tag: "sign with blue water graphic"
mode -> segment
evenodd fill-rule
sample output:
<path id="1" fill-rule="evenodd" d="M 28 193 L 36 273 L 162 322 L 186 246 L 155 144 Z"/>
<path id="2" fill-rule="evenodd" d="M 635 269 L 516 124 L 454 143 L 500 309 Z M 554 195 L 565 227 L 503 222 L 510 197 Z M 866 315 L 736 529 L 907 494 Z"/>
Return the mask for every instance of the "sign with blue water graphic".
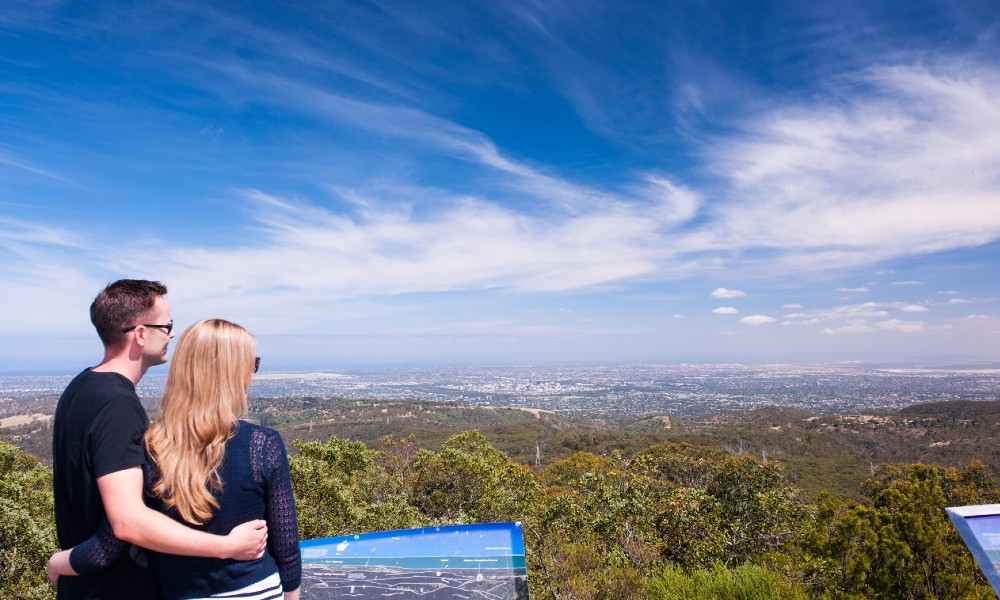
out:
<path id="1" fill-rule="evenodd" d="M 993 589 L 1000 595 L 1000 504 L 957 507 L 948 507 L 946 511 L 972 553 Z"/>
<path id="2" fill-rule="evenodd" d="M 303 571 L 301 596 L 302 600 L 342 598 L 369 600 L 392 598 L 396 600 L 414 599 L 427 600 L 463 599 L 502 600 L 528 600 L 528 591 L 523 539 L 521 524 L 511 522 L 433 527 L 360 534 L 300 542 Z"/>

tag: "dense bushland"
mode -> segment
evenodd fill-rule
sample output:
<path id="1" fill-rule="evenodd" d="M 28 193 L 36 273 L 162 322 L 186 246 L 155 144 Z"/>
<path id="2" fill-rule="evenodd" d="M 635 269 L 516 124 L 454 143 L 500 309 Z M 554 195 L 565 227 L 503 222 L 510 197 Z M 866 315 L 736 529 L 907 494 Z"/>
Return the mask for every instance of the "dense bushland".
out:
<path id="1" fill-rule="evenodd" d="M 304 537 L 317 537 L 449 523 L 515 520 L 524 522 L 532 598 L 795 598 L 989 598 L 993 596 L 943 510 L 948 505 L 996 502 L 997 487 L 981 462 L 960 469 L 913 465 L 883 465 L 860 491 L 867 501 L 851 504 L 826 493 L 815 503 L 805 503 L 777 463 L 684 444 L 653 445 L 630 458 L 579 453 L 537 471 L 513 462 L 476 431 L 450 437 L 439 453 L 420 448 L 414 439 L 385 438 L 377 451 L 344 439 L 295 444 L 299 452 L 290 459 Z M 692 597 L 680 593 L 685 589 L 700 590 Z"/>
<path id="2" fill-rule="evenodd" d="M 679 443 L 652 445 L 628 457 L 614 451 L 605 456 L 581 451 L 537 470 L 512 461 L 477 431 L 453 435 L 436 451 L 421 448 L 415 438 L 385 438 L 375 450 L 358 441 L 332 437 L 328 441 L 295 442 L 290 462 L 303 539 L 429 525 L 514 520 L 524 524 L 532 599 L 662 598 L 994 598 L 944 512 L 944 506 L 998 502 L 1000 493 L 985 465 L 974 461 L 962 469 L 921 465 L 882 464 L 857 494 L 865 500 L 851 503 L 829 493 L 807 502 L 778 464 L 751 456 Z M 0 596 L 7 598 L 46 598 L 54 595 L 44 580 L 44 561 L 54 548 L 50 471 L 12 446 L 0 442 Z"/>
<path id="3" fill-rule="evenodd" d="M 52 494 L 52 481 L 51 470 L 41 465 L 35 458 L 4 442 L 0 442 L 0 598 L 18 600 L 54 598 L 54 589 L 46 582 L 45 567 L 47 559 L 57 549 Z"/>

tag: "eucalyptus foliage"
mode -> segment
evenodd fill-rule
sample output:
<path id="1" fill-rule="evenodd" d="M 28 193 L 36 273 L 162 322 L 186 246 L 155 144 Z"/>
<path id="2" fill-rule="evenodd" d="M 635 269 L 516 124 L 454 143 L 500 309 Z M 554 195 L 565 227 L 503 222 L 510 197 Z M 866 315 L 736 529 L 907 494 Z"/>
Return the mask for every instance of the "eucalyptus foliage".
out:
<path id="1" fill-rule="evenodd" d="M 49 555 L 58 549 L 55 533 L 51 471 L 41 465 L 31 456 L 4 442 L 0 442 L 0 597 L 5 599 L 28 600 L 55 598 L 54 589 L 47 583 L 45 566 Z"/>
<path id="2" fill-rule="evenodd" d="M 449 437 L 438 453 L 421 447 L 415 438 L 384 438 L 375 450 L 357 441 L 334 437 L 325 442 L 295 442 L 290 464 L 302 539 L 433 525 L 519 520 L 524 526 L 531 597 L 536 600 L 718 598 L 929 599 L 995 597 L 944 512 L 944 506 L 1000 502 L 1000 491 L 984 465 L 976 460 L 963 469 L 886 464 L 877 469 L 859 492 L 864 501 L 849 503 L 828 492 L 806 503 L 777 463 L 686 444 L 653 445 L 627 457 L 617 452 L 601 456 L 580 451 L 537 472 L 512 460 L 474 430 Z M 55 592 L 45 581 L 45 560 L 56 548 L 50 470 L 9 444 L 0 444 L 0 598 L 51 599 Z"/>

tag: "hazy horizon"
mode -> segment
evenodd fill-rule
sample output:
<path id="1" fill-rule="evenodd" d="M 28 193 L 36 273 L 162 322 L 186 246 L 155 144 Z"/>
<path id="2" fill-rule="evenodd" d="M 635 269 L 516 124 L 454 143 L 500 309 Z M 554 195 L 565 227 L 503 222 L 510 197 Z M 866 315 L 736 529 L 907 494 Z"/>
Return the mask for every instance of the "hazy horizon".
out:
<path id="1" fill-rule="evenodd" d="M 1000 371 L 1000 361 L 927 360 L 923 361 L 866 361 L 854 360 L 832 361 L 588 361 L 519 361 L 512 360 L 491 362 L 427 362 L 395 360 L 372 361 L 308 362 L 280 359 L 276 361 L 264 358 L 260 373 L 262 377 L 284 374 L 303 375 L 311 373 L 344 373 L 369 371 L 424 370 L 531 369 L 634 367 L 648 366 L 669 367 L 711 367 L 728 366 L 752 369 L 764 367 L 826 370 L 827 369 L 886 370 L 978 372 Z M 8 377 L 25 376 L 61 376 L 72 377 L 84 369 L 98 364 L 99 358 L 72 363 L 67 361 L 48 361 L 30 360 L 12 364 L 6 363 L 0 367 L 0 376 Z M 146 376 L 167 377 L 168 365 L 161 365 L 148 370 Z"/>

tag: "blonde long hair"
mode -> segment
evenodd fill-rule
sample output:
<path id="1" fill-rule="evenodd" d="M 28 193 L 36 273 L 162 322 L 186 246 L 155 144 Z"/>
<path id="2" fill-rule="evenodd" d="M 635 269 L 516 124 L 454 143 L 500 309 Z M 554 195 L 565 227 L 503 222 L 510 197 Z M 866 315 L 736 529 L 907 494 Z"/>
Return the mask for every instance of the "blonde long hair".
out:
<path id="1" fill-rule="evenodd" d="M 146 435 L 147 448 L 159 470 L 159 477 L 152 491 L 189 523 L 201 524 L 208 520 L 219 506 L 212 493 L 223 488 L 218 472 L 224 456 L 226 442 L 234 435 L 236 422 L 247 413 L 247 393 L 253 375 L 255 360 L 255 342 L 250 333 L 240 326 L 225 320 L 212 318 L 199 321 L 191 326 L 181 335 L 172 359 L 161 408 L 161 419 L 150 427 Z"/>

